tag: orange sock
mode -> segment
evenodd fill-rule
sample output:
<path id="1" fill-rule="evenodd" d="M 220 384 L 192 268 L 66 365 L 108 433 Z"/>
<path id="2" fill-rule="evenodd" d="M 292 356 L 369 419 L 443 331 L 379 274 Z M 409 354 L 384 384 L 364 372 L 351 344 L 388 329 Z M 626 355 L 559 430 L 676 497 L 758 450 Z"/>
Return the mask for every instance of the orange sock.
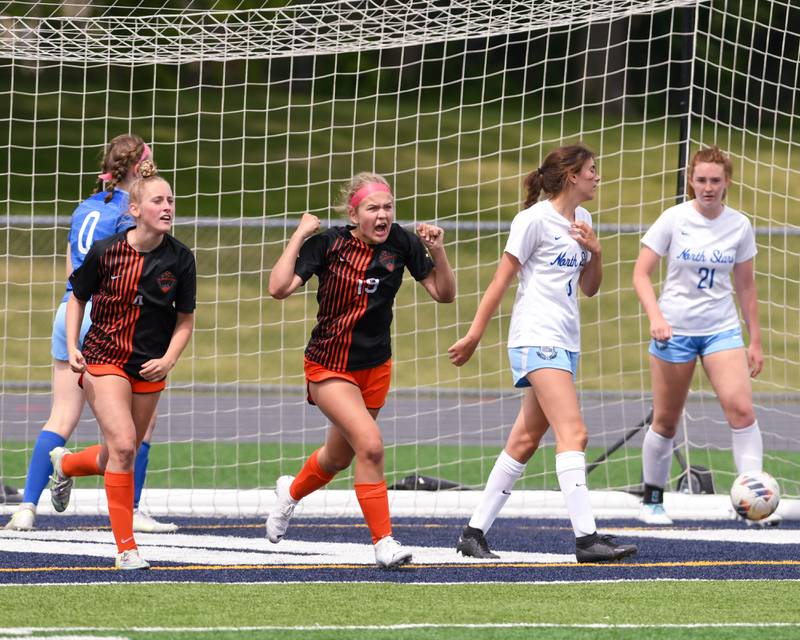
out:
<path id="1" fill-rule="evenodd" d="M 102 446 L 98 444 L 78 452 L 65 455 L 62 459 L 62 470 L 67 476 L 74 477 L 79 477 L 93 475 L 100 475 L 101 473 L 97 463 L 97 458 Z"/>
<path id="2" fill-rule="evenodd" d="M 137 548 L 133 534 L 134 472 L 120 473 L 106 471 L 104 475 L 109 514 L 112 530 L 119 552 Z"/>
<path id="3" fill-rule="evenodd" d="M 321 468 L 318 462 L 318 454 L 319 450 L 315 450 L 309 457 L 301 470 L 290 486 L 289 493 L 295 500 L 299 500 L 329 483 L 335 476 L 335 474 L 328 474 Z"/>
<path id="4" fill-rule="evenodd" d="M 378 483 L 356 483 L 354 486 L 357 498 L 361 507 L 366 523 L 371 532 L 373 544 L 382 538 L 392 534 L 392 529 L 388 503 L 388 494 L 385 480 Z"/>

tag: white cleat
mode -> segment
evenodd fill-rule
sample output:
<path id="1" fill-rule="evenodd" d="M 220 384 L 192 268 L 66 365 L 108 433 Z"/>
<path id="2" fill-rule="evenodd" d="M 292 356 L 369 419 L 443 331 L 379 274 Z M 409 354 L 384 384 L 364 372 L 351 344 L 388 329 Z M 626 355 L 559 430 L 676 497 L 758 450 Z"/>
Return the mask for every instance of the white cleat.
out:
<path id="1" fill-rule="evenodd" d="M 276 505 L 270 512 L 266 522 L 266 535 L 270 542 L 277 543 L 282 539 L 288 528 L 293 513 L 298 501 L 292 498 L 289 489 L 294 479 L 294 476 L 286 475 L 278 478 L 275 491 L 276 495 Z"/>
<path id="2" fill-rule="evenodd" d="M 65 447 L 56 447 L 50 451 L 50 457 L 53 467 L 53 473 L 50 486 L 51 502 L 55 511 L 62 512 L 66 509 L 69 503 L 71 491 L 74 483 L 74 479 L 63 474 L 62 467 L 62 460 L 64 456 L 70 453 Z"/>
<path id="3" fill-rule="evenodd" d="M 33 506 L 28 503 L 24 503 L 13 513 L 10 519 L 4 528 L 7 530 L 29 531 L 34 529 L 35 517 L 35 511 Z"/>
<path id="4" fill-rule="evenodd" d="M 375 549 L 376 565 L 380 568 L 386 570 L 393 570 L 410 562 L 412 558 L 412 554 L 410 550 L 404 549 L 400 543 L 391 536 L 382 537 L 375 545 Z"/>
<path id="5" fill-rule="evenodd" d="M 673 523 L 672 519 L 667 515 L 664 509 L 663 504 L 659 503 L 652 504 L 642 503 L 637 516 L 639 520 L 649 525 L 672 525 Z"/>
<path id="6" fill-rule="evenodd" d="M 115 567 L 120 570 L 144 570 L 150 568 L 150 564 L 140 557 L 138 549 L 132 549 L 121 552 L 116 555 Z"/>
<path id="7" fill-rule="evenodd" d="M 156 533 L 171 533 L 178 530 L 179 526 L 174 523 L 163 523 L 158 521 L 148 514 L 137 509 L 133 514 L 133 532 Z"/>

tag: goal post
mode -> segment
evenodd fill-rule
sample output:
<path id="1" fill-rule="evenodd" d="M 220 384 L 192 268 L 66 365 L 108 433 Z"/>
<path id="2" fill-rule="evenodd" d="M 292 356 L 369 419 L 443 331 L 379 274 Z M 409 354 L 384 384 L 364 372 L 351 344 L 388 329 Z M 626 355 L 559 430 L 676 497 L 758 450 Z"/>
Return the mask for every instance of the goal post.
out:
<path id="1" fill-rule="evenodd" d="M 604 281 L 599 295 L 581 300 L 582 352 L 577 384 L 589 435 L 590 484 L 598 515 L 631 515 L 641 480 L 641 439 L 651 399 L 646 351 L 649 328 L 630 280 L 641 236 L 659 213 L 683 196 L 683 172 L 689 155 L 702 145 L 717 144 L 729 153 L 735 166 L 728 202 L 751 219 L 757 239 L 756 273 L 766 364 L 753 386 L 765 447 L 765 467 L 782 485 L 784 515 L 800 517 L 800 437 L 794 427 L 800 417 L 800 182 L 797 169 L 799 10 L 788 0 L 733 3 L 722 0 L 598 0 L 594 2 L 498 0 L 329 1 L 230 9 L 213 2 L 148 10 L 129 0 L 101 3 L 10 2 L 0 8 L 0 384 L 0 479 L 21 488 L 34 441 L 49 414 L 51 321 L 64 289 L 66 236 L 71 209 L 91 192 L 102 147 L 115 134 L 132 131 L 146 139 L 177 196 L 175 235 L 195 252 L 199 273 L 195 334 L 162 396 L 143 502 L 153 513 L 250 515 L 268 512 L 276 477 L 294 471 L 325 438 L 325 419 L 305 401 L 302 355 L 316 316 L 315 282 L 280 303 L 267 296 L 268 273 L 304 211 L 316 214 L 326 226 L 343 223 L 331 206 L 342 183 L 361 170 L 385 174 L 396 194 L 398 223 L 435 222 L 445 229 L 446 250 L 457 277 L 457 302 L 439 306 L 409 277 L 396 299 L 393 328 L 393 389 L 380 417 L 390 486 L 414 475 L 446 479 L 467 488 L 481 489 L 519 409 L 519 395 L 511 387 L 505 346 L 513 294 L 508 294 L 471 362 L 458 370 L 448 363 L 447 349 L 467 328 L 503 249 L 510 222 L 522 206 L 522 179 L 555 146 L 582 140 L 596 152 L 601 184 L 590 209 L 603 247 Z M 706 378 L 697 372 L 686 408 L 669 486 L 676 489 L 684 467 L 710 469 L 717 495 L 668 495 L 675 513 L 727 517 L 727 490 L 735 476 L 729 430 Z M 563 513 L 554 470 L 553 439 L 549 434 L 518 484 L 508 515 Z M 476 491 L 430 492 L 418 490 L 392 492 L 392 512 L 412 515 L 469 513 Z M 306 503 L 305 513 L 357 513 L 350 470 Z M 100 481 L 83 478 L 76 484 L 77 509 L 104 510 Z M 99 431 L 87 408 L 72 443 L 96 443 Z"/>

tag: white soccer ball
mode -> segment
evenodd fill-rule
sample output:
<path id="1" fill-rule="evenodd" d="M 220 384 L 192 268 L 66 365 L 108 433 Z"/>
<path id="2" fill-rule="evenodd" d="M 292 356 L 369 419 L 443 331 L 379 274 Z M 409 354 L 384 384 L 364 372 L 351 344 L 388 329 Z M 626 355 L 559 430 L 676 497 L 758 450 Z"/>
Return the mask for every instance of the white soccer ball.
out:
<path id="1" fill-rule="evenodd" d="M 747 472 L 738 476 L 732 486 L 730 494 L 733 508 L 742 517 L 756 521 L 764 519 L 773 513 L 779 504 L 780 496 L 779 485 L 771 475 L 763 472 Z"/>

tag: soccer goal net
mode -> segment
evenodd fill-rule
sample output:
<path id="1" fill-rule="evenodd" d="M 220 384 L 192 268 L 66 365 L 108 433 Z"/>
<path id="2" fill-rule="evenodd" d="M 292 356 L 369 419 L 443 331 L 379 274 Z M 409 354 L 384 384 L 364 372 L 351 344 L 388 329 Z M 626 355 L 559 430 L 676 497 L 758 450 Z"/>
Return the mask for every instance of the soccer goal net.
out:
<path id="1" fill-rule="evenodd" d="M 553 147 L 582 140 L 596 152 L 601 182 L 596 200 L 588 204 L 603 247 L 604 279 L 600 295 L 581 301 L 583 349 L 577 383 L 590 438 L 587 457 L 598 513 L 626 515 L 636 505 L 641 479 L 641 444 L 651 399 L 646 352 L 649 328 L 630 278 L 643 233 L 662 211 L 684 197 L 683 167 L 693 150 L 716 143 L 733 158 L 734 176 L 727 202 L 747 215 L 756 229 L 758 254 L 755 260 L 766 365 L 753 385 L 765 447 L 765 468 L 779 479 L 785 498 L 800 495 L 800 342 L 800 212 L 798 67 L 800 10 L 789 0 L 596 0 L 587 3 L 568 0 L 353 0 L 291 3 L 139 2 L 0 2 L 0 409 L 0 476 L 2 484 L 21 488 L 34 442 L 50 411 L 52 317 L 64 291 L 66 238 L 72 208 L 91 192 L 104 144 L 116 134 L 135 131 L 151 144 L 157 164 L 177 194 L 176 236 L 194 250 L 199 270 L 195 333 L 161 400 L 142 505 L 158 514 L 262 514 L 269 510 L 277 476 L 294 472 L 325 437 L 326 421 L 306 400 L 301 360 L 316 314 L 315 281 L 282 303 L 267 296 L 268 274 L 303 212 L 315 213 L 327 227 L 344 223 L 331 206 L 342 183 L 361 170 L 386 175 L 396 194 L 398 223 L 426 221 L 441 225 L 459 288 L 455 304 L 438 305 L 409 277 L 395 302 L 393 388 L 379 419 L 385 441 L 387 482 L 413 490 L 392 492 L 393 513 L 445 515 L 470 512 L 476 491 L 424 491 L 436 479 L 475 489 L 481 488 L 519 410 L 519 394 L 511 388 L 505 345 L 513 294 L 509 292 L 471 362 L 459 370 L 448 364 L 447 348 L 465 332 L 501 255 L 511 219 L 522 208 L 522 180 Z M 680 427 L 670 489 L 689 493 L 726 495 L 735 474 L 729 427 L 699 366 Z M 530 463 L 505 514 L 560 510 L 551 435 Z M 357 513 L 349 470 L 309 501 L 306 513 Z M 78 483 L 73 508 L 104 509 L 100 481 L 84 477 Z M 87 408 L 69 446 L 95 443 L 99 430 Z M 728 512 L 725 500 L 710 503 L 696 495 L 704 514 Z"/>

